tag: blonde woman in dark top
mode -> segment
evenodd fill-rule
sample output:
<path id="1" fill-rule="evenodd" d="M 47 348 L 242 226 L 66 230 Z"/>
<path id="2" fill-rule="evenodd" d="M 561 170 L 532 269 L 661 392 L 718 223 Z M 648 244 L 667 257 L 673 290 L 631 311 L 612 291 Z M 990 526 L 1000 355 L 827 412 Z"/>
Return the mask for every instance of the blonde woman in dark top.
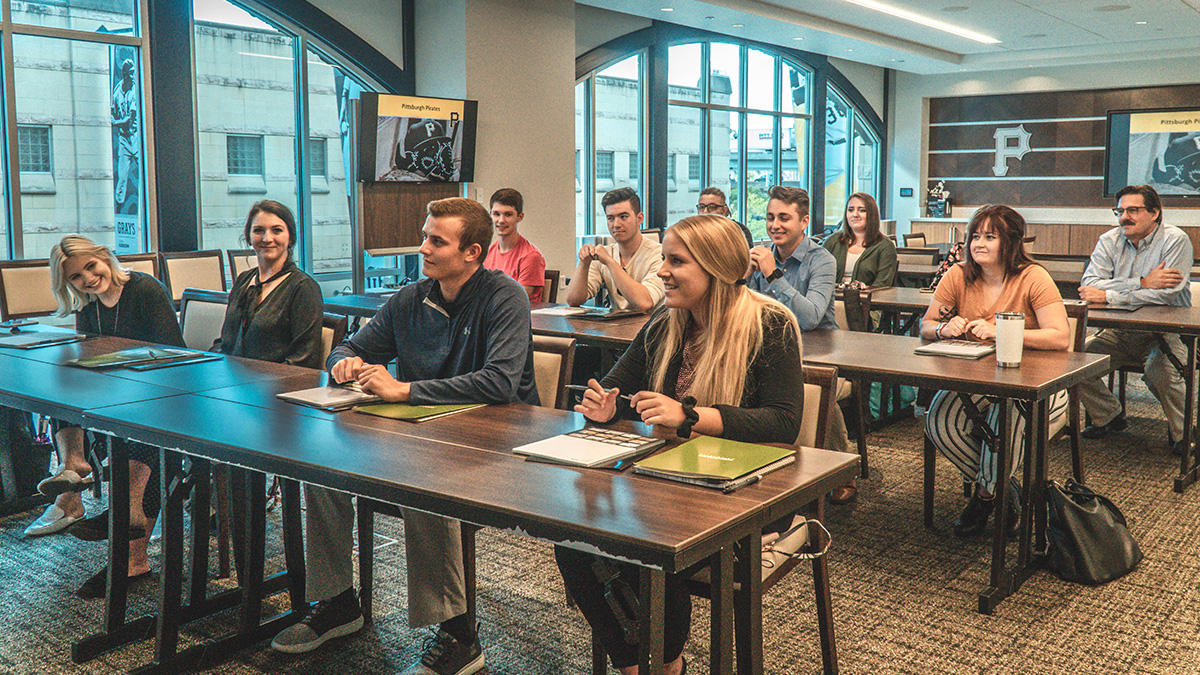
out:
<path id="1" fill-rule="evenodd" d="M 318 368 L 323 367 L 321 334 L 323 310 L 323 298 L 317 281 L 298 268 L 291 256 L 298 238 L 294 216 L 284 204 L 271 200 L 263 200 L 251 207 L 242 236 L 256 253 L 257 266 L 239 275 L 232 288 L 221 334 L 212 347 L 212 351 L 259 360 Z"/>
<path id="2" fill-rule="evenodd" d="M 109 249 L 81 236 L 68 235 L 50 251 L 51 286 L 59 305 L 58 317 L 75 313 L 77 330 L 93 334 L 120 337 L 183 348 L 184 342 L 169 293 L 157 279 L 139 272 L 123 269 Z M 84 456 L 84 430 L 77 426 L 56 422 L 54 433 L 64 469 L 38 486 L 43 493 L 59 495 L 54 503 L 26 534 L 46 534 L 70 525 L 67 532 L 87 541 L 106 539 L 108 534 L 108 510 L 90 518 L 82 519 L 84 511 L 78 492 L 92 482 L 92 469 Z M 124 443 L 129 455 L 130 493 L 130 531 L 129 578 L 138 579 L 149 576 L 147 545 L 151 528 L 159 510 L 158 471 L 158 451 L 148 446 L 116 439 L 113 443 Z M 102 568 L 77 590 L 77 595 L 88 598 L 104 597 L 108 570 Z M 52 516 L 60 516 L 57 523 L 48 523 Z"/>
<path id="3" fill-rule="evenodd" d="M 721 216 L 702 215 L 686 218 L 665 231 L 662 266 L 658 274 L 665 284 L 665 306 L 656 311 L 602 382 L 590 381 L 582 403 L 574 409 L 595 422 L 606 423 L 622 415 L 674 431 L 684 439 L 693 432 L 741 441 L 794 443 L 798 432 L 803 404 L 800 333 L 795 317 L 785 305 L 747 288 L 742 279 L 751 260 L 742 235 L 734 222 Z M 615 606 L 609 600 L 614 594 L 638 597 L 638 570 L 631 565 L 610 562 L 592 554 L 556 546 L 556 558 L 566 586 L 621 675 L 637 675 L 638 638 L 636 609 Z M 667 675 L 679 675 L 684 669 L 682 653 L 689 630 L 691 604 L 682 575 L 669 574 L 666 580 L 664 655 Z M 620 393 L 632 394 L 630 405 L 619 404 Z"/>

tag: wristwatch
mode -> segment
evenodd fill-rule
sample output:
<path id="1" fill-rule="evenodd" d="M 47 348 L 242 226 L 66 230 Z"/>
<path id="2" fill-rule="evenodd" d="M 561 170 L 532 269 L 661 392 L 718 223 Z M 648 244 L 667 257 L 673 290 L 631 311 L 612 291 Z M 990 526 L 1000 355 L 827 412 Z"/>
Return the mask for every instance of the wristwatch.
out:
<path id="1" fill-rule="evenodd" d="M 769 274 L 765 277 L 768 283 L 772 283 L 783 276 L 783 270 L 777 267 Z"/>

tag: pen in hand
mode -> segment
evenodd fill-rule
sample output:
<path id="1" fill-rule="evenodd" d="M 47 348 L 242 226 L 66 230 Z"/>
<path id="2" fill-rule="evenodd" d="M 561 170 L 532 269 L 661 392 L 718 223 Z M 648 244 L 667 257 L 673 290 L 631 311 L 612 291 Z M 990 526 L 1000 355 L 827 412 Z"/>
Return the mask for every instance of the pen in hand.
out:
<path id="1" fill-rule="evenodd" d="M 581 392 L 585 392 L 591 389 L 587 386 L 574 384 L 565 385 L 568 390 Z M 622 394 L 617 397 L 628 402 L 631 401 L 632 395 Z"/>

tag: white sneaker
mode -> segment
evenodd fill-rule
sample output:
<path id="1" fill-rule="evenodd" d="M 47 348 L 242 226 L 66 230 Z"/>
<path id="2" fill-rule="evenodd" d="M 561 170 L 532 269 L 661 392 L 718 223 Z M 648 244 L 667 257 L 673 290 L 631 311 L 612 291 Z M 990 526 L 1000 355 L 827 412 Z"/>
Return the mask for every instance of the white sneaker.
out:
<path id="1" fill-rule="evenodd" d="M 47 535 L 61 531 L 82 518 L 69 516 L 59 507 L 55 504 L 51 504 L 42 515 L 25 529 L 24 536 L 30 537 Z"/>

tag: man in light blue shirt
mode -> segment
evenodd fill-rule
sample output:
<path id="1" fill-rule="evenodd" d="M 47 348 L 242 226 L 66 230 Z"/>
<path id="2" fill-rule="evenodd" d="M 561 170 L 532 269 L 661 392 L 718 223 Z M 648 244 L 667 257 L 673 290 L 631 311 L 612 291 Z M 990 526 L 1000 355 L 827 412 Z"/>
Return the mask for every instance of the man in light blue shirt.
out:
<path id="1" fill-rule="evenodd" d="M 767 232 L 772 241 L 771 248 L 760 246 L 751 249 L 751 274 L 747 281 L 749 288 L 763 293 L 788 306 L 796 317 L 801 331 L 837 328 L 834 305 L 834 291 L 836 280 L 836 259 L 824 248 L 811 242 L 805 235 L 809 220 L 809 197 L 805 189 L 776 186 L 770 189 L 766 216 Z"/>
<path id="2" fill-rule="evenodd" d="M 1091 303 L 1119 305 L 1150 305 L 1191 306 L 1189 273 L 1194 255 L 1190 239 L 1181 229 L 1162 224 L 1162 205 L 1157 192 L 1148 185 L 1126 186 L 1117 193 L 1118 204 L 1114 211 L 1120 226 L 1101 235 L 1081 282 L 1080 298 Z M 1183 419 L 1185 383 L 1180 372 L 1171 362 L 1167 350 L 1181 363 L 1186 363 L 1186 352 L 1178 335 L 1111 329 L 1103 329 L 1086 341 L 1086 352 L 1110 354 L 1113 367 L 1144 365 L 1144 381 L 1163 407 L 1169 426 L 1169 440 L 1176 452 L 1182 452 L 1186 444 L 1183 438 Z M 1126 427 L 1125 414 L 1117 397 L 1098 378 L 1079 387 L 1080 400 L 1093 423 L 1081 434 L 1087 438 L 1103 438 Z"/>

